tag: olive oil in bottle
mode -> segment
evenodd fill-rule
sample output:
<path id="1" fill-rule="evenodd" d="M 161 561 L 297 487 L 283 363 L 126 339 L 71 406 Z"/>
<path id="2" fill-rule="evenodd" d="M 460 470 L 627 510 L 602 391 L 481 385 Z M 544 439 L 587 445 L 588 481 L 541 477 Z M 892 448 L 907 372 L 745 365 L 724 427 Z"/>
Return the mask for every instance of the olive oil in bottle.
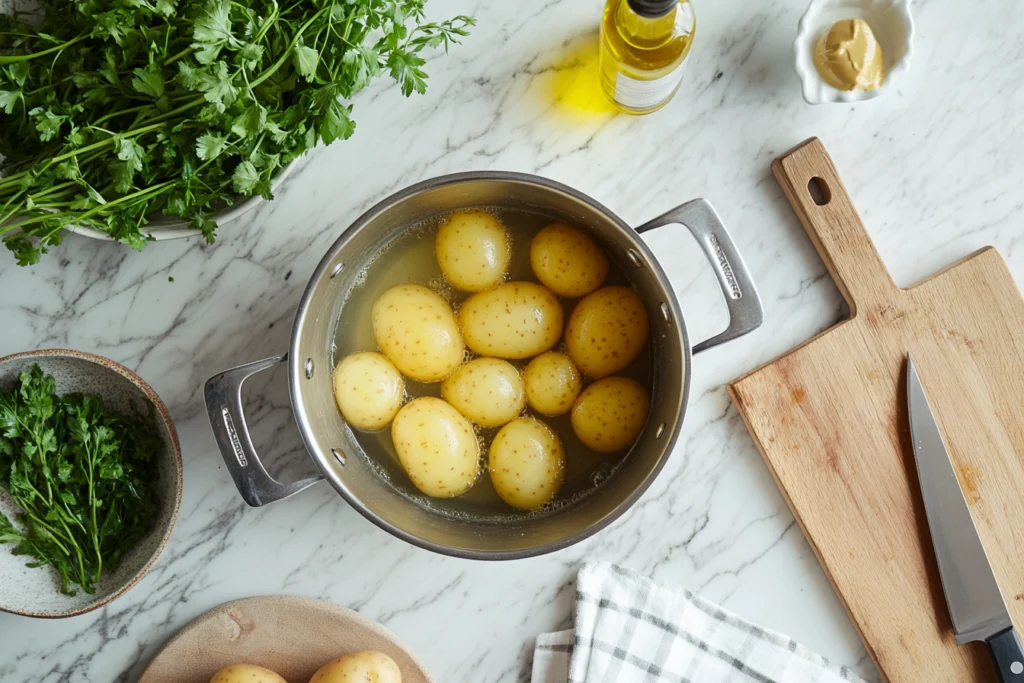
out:
<path id="1" fill-rule="evenodd" d="M 632 114 L 646 114 L 661 108 L 670 100 L 677 90 L 681 81 L 683 64 L 690 51 L 695 29 L 694 13 L 689 0 L 606 0 L 601 30 L 600 61 L 600 81 L 604 95 L 621 111 Z"/>

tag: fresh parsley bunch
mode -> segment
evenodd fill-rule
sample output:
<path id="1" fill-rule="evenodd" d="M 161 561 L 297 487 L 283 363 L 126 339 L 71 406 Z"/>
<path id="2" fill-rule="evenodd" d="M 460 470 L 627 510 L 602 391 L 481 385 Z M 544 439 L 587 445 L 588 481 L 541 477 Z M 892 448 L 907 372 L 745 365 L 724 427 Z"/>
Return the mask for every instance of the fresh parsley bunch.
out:
<path id="1" fill-rule="evenodd" d="M 285 165 L 318 144 L 348 138 L 355 129 L 350 98 L 385 70 L 398 82 L 404 95 L 426 90 L 423 49 L 456 43 L 474 21 L 464 15 L 441 23 L 424 23 L 424 0 L 144 0 L 142 0 L 43 0 L 43 19 L 38 27 L 19 14 L 0 16 L 0 235 L 21 266 L 36 263 L 49 247 L 59 244 L 68 226 L 88 225 L 140 250 L 147 242 L 141 229 L 153 215 L 181 217 L 214 241 L 214 212 L 244 196 L 256 194 L 271 198 L 271 179 Z"/>
<path id="2" fill-rule="evenodd" d="M 91 594 L 103 571 L 115 569 L 122 557 L 150 530 L 157 508 L 151 488 L 155 475 L 152 459 L 162 446 L 157 434 L 153 415 L 130 417 L 106 411 L 100 397 L 84 395 L 56 396 L 54 379 L 36 365 L 20 374 L 17 386 L 0 392 L 0 485 L 21 509 L 18 527 L 0 513 L 0 543 L 14 543 L 14 554 L 35 558 L 28 566 L 52 565 L 61 575 L 61 592 L 74 595 L 73 584 Z"/>

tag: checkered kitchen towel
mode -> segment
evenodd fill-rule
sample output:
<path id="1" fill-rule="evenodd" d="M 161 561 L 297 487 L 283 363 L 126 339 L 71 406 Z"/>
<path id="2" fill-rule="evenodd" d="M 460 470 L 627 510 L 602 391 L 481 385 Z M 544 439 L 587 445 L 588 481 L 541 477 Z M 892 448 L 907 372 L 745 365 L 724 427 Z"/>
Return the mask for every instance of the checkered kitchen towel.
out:
<path id="1" fill-rule="evenodd" d="M 640 575 L 607 563 L 585 564 L 578 575 L 574 630 L 543 634 L 536 641 L 531 683 L 865 683 L 848 669 L 833 667 L 822 657 L 782 635 L 755 626 L 683 589 L 659 585 Z"/>

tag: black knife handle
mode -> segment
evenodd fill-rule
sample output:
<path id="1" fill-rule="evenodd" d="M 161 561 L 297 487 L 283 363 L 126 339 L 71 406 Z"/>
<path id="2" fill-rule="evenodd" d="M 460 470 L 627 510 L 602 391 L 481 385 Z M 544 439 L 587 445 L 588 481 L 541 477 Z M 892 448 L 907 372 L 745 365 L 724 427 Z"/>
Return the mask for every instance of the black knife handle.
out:
<path id="1" fill-rule="evenodd" d="M 998 674 L 1002 683 L 1024 683 L 1024 651 L 1014 629 L 1011 627 L 993 636 L 986 641 L 994 658 Z"/>

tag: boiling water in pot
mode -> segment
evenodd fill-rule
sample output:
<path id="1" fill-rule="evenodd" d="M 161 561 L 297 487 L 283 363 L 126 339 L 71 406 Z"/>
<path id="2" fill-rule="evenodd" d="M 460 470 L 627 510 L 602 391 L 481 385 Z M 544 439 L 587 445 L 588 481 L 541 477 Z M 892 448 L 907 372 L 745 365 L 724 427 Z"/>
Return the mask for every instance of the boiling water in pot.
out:
<path id="1" fill-rule="evenodd" d="M 524 414 L 539 418 L 554 430 L 563 443 L 566 459 L 565 481 L 554 501 L 540 510 L 528 513 L 515 510 L 499 498 L 492 485 L 486 469 L 487 454 L 491 441 L 500 428 L 475 428 L 481 447 L 481 476 L 474 487 L 456 498 L 438 499 L 425 496 L 414 487 L 400 464 L 388 428 L 376 432 L 352 431 L 369 463 L 400 492 L 418 503 L 451 516 L 496 521 L 521 519 L 525 516 L 548 513 L 588 494 L 610 476 L 625 457 L 624 453 L 602 454 L 591 450 L 582 444 L 573 432 L 568 414 L 553 418 L 539 415 L 527 407 Z M 350 353 L 377 350 L 371 327 L 371 308 L 378 297 L 394 285 L 412 283 L 426 285 L 446 299 L 456 309 L 470 294 L 456 290 L 444 280 L 434 252 L 434 238 L 441 216 L 434 220 L 414 227 L 383 248 L 358 277 L 341 309 L 333 349 L 332 368 Z M 512 238 L 513 255 L 508 279 L 535 281 L 529 262 L 529 245 L 533 236 L 554 219 L 537 213 L 500 208 L 492 210 L 506 226 Z M 650 392 L 652 387 L 650 345 L 649 340 L 644 350 L 632 364 L 615 374 L 635 379 Z M 422 383 L 406 378 L 408 399 L 424 396 L 440 396 L 440 383 Z M 629 285 L 628 281 L 613 261 L 605 285 Z M 566 321 L 578 300 L 562 299 Z M 510 360 L 521 372 L 530 360 Z M 584 377 L 584 388 L 592 382 Z"/>

